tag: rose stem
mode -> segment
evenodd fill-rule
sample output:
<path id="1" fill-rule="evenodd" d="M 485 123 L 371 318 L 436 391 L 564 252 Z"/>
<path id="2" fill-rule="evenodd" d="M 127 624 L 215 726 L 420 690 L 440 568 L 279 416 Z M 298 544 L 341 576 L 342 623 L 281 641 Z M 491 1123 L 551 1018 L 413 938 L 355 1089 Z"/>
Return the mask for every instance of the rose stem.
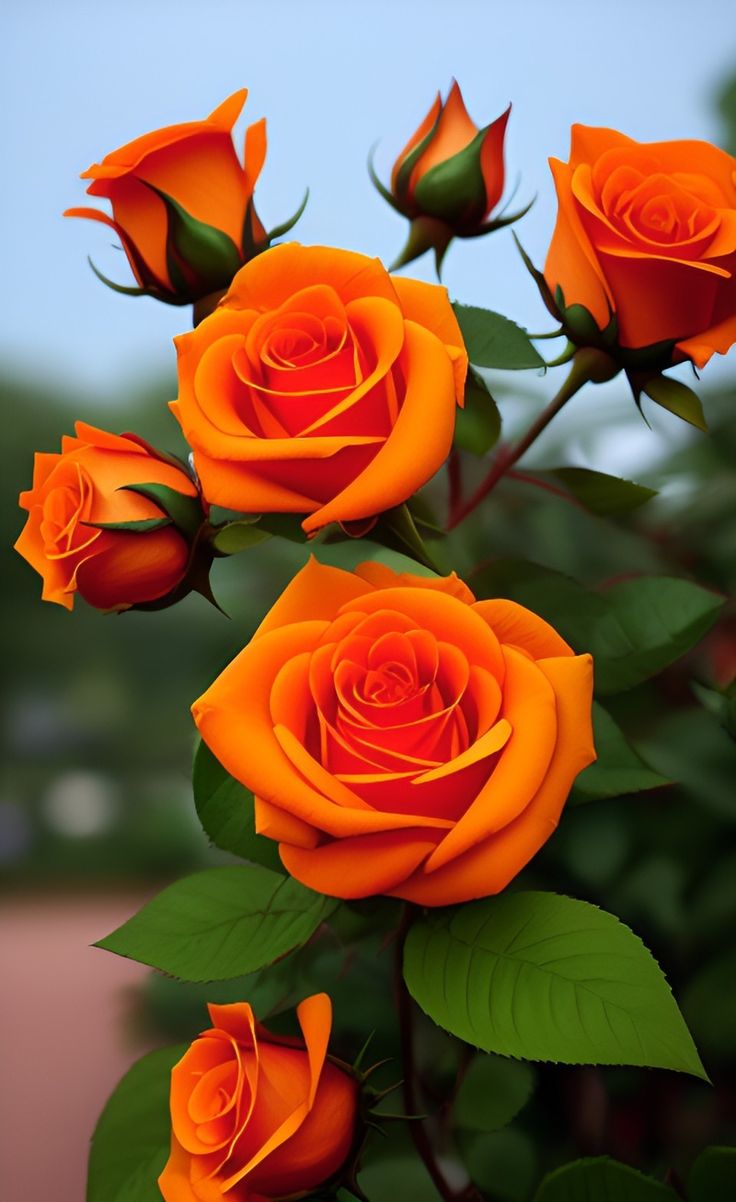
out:
<path id="1" fill-rule="evenodd" d="M 414 1004 L 405 985 L 403 974 L 403 954 L 405 941 L 414 916 L 414 908 L 407 904 L 404 908 L 396 936 L 395 985 L 398 1010 L 403 1072 L 403 1099 L 405 1112 L 410 1118 L 408 1125 L 416 1148 L 438 1192 L 445 1202 L 482 1202 L 482 1196 L 472 1184 L 457 1190 L 448 1182 L 436 1157 L 432 1142 L 423 1120 L 411 1117 L 420 1113 L 420 1102 L 417 1084 L 414 1043 Z"/>
<path id="2" fill-rule="evenodd" d="M 589 381 L 600 382 L 613 376 L 617 370 L 611 359 L 600 351 L 586 348 L 575 354 L 570 372 L 556 395 L 542 411 L 516 445 L 499 450 L 488 474 L 468 500 L 451 511 L 446 529 L 452 530 L 474 510 L 525 453 L 569 400 Z"/>

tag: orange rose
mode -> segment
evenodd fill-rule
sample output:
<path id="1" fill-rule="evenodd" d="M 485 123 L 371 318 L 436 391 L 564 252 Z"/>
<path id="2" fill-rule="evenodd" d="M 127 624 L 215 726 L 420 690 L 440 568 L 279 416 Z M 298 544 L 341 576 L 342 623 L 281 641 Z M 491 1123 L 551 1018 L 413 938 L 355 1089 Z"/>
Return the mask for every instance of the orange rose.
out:
<path id="1" fill-rule="evenodd" d="M 93 208 L 71 208 L 63 215 L 90 218 L 112 227 L 119 236 L 139 286 L 134 292 L 144 292 L 169 303 L 182 304 L 226 287 L 239 267 L 268 241 L 253 204 L 253 192 L 266 155 L 266 130 L 263 118 L 246 131 L 244 165 L 239 162 L 231 132 L 245 102 L 248 90 L 242 89 L 228 98 L 206 120 L 175 125 L 151 132 L 118 149 L 82 173 L 81 179 L 92 179 L 87 193 L 111 200 L 113 217 Z"/>
<path id="2" fill-rule="evenodd" d="M 293 876 L 319 892 L 348 899 L 383 893 L 433 907 L 493 894 L 504 888 L 552 834 L 575 776 L 595 758 L 591 727 L 592 662 L 590 655 L 577 655 L 543 619 L 509 600 L 478 600 L 456 576 L 432 579 L 396 573 L 378 563 L 364 563 L 353 574 L 311 561 L 291 582 L 251 641 L 192 708 L 201 736 L 227 770 L 256 793 L 256 830 L 278 841 L 282 862 Z"/>
<path id="3" fill-rule="evenodd" d="M 117 436 L 78 421 L 75 437 L 63 437 L 61 453 L 36 454 L 32 489 L 20 494 L 19 504 L 30 513 L 15 548 L 43 578 L 42 598 L 72 609 L 76 591 L 91 605 L 104 610 L 120 610 L 164 597 L 179 586 L 187 573 L 191 542 L 204 519 L 196 487 L 181 466 L 159 454 L 133 434 Z M 162 486 L 155 501 L 132 489 L 145 485 Z M 166 510 L 167 500 L 174 503 L 178 525 Z"/>
<path id="4" fill-rule="evenodd" d="M 406 500 L 433 475 L 450 452 L 456 403 L 461 403 L 467 360 L 460 331 L 443 287 L 390 276 L 378 261 L 349 251 L 291 243 L 267 251 L 241 269 L 218 308 L 195 329 L 176 339 L 179 361 L 179 399 L 171 406 L 192 449 L 204 493 L 211 503 L 246 512 L 293 512 L 311 515 L 302 524 L 310 533 L 329 522 L 368 518 Z"/>
<path id="5" fill-rule="evenodd" d="M 256 1021 L 249 1003 L 208 1006 L 213 1026 L 196 1039 L 172 1071 L 170 1101 L 172 1127 L 171 1154 L 158 1182 L 165 1202 L 265 1202 L 307 1192 L 335 1175 L 345 1162 L 355 1137 L 357 1109 L 357 1080 L 326 1057 L 332 1018 L 331 999 L 323 993 L 305 999 L 296 1009 L 304 1040 L 271 1034 Z"/>
<path id="6" fill-rule="evenodd" d="M 545 277 L 565 321 L 570 306 L 582 306 L 602 332 L 615 315 L 618 346 L 633 349 L 656 347 L 656 351 L 703 366 L 714 352 L 725 353 L 736 339 L 736 159 L 704 141 L 681 141 L 641 144 L 613 130 L 575 125 L 573 129 L 569 164 L 550 159 L 559 205 L 557 223 L 546 262 Z M 570 323 L 575 330 L 576 315 L 573 309 Z"/>

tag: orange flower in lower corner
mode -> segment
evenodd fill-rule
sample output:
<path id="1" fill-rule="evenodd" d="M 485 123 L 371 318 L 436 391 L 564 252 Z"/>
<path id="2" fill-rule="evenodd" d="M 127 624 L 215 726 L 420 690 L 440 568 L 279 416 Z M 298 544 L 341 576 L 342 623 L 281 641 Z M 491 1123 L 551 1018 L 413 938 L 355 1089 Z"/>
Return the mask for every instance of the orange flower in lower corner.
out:
<path id="1" fill-rule="evenodd" d="M 162 599 L 182 585 L 190 564 L 192 542 L 205 517 L 197 489 L 184 467 L 131 434 L 117 436 L 78 421 L 75 437 L 63 437 L 61 453 L 36 454 L 32 489 L 20 494 L 19 503 L 30 515 L 14 547 L 43 578 L 42 598 L 72 609 L 76 592 L 91 605 L 102 610 L 120 610 Z"/>
<path id="2" fill-rule="evenodd" d="M 323 993 L 306 998 L 296 1009 L 303 1037 L 299 1039 L 272 1034 L 257 1022 L 248 1003 L 208 1006 L 213 1026 L 198 1037 L 172 1071 L 170 1101 L 172 1132 L 170 1157 L 158 1181 L 165 1202 L 268 1202 L 309 1191 L 333 1178 L 344 1165 L 355 1140 L 357 1113 L 357 1081 L 327 1055 L 332 1019 L 331 1000 Z"/>
<path id="3" fill-rule="evenodd" d="M 384 893 L 433 907 L 493 894 L 504 888 L 553 833 L 575 776 L 595 758 L 591 729 L 592 659 L 575 653 L 547 622 L 519 605 L 504 599 L 478 600 L 459 579 L 398 575 L 383 565 L 367 562 L 350 573 L 311 561 L 291 582 L 250 642 L 192 708 L 203 740 L 228 771 L 256 794 L 256 831 L 278 841 L 282 862 L 294 877 L 319 892 L 349 899 Z"/>

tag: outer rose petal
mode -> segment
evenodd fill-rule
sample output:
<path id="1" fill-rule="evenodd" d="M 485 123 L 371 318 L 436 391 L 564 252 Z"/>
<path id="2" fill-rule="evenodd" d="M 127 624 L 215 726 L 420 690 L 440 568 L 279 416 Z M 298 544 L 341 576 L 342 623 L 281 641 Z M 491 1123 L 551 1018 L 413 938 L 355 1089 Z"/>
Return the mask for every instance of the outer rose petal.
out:
<path id="1" fill-rule="evenodd" d="M 574 655 L 573 651 L 552 626 L 536 614 L 515 602 L 505 599 L 492 599 L 476 602 L 473 606 L 475 612 L 485 619 L 501 643 L 520 648 L 534 659 L 557 656 Z"/>
<path id="2" fill-rule="evenodd" d="M 549 159 L 558 197 L 558 215 L 544 270 L 544 276 L 553 294 L 558 283 L 563 290 L 565 305 L 580 304 L 590 312 L 599 328 L 603 329 L 608 325 L 613 308 L 611 295 L 596 255 L 581 221 L 571 189 L 572 168 L 556 159 Z"/>
<path id="3" fill-rule="evenodd" d="M 407 572 L 399 573 L 379 561 L 368 560 L 354 568 L 354 574 L 377 588 L 410 587 L 427 588 L 446 593 L 471 606 L 475 601 L 474 595 L 454 571 L 443 577 L 417 575 Z"/>
<path id="4" fill-rule="evenodd" d="M 91 557 L 81 564 L 76 575 L 77 590 L 91 606 L 104 610 L 156 600 L 172 591 L 184 575 L 189 557 L 189 549 L 182 535 L 170 528 L 152 531 L 143 536 L 129 536 L 97 555 Z"/>
<path id="5" fill-rule="evenodd" d="M 398 157 L 392 170 L 391 183 L 392 191 L 395 191 L 397 176 L 404 161 L 413 149 L 418 145 L 434 126 L 436 122 L 442 107 L 441 95 L 439 91 L 427 114 Z"/>
<path id="6" fill-rule="evenodd" d="M 221 303 L 223 307 L 234 309 L 252 309 L 263 313 L 279 307 L 296 292 L 321 282 L 331 285 L 345 302 L 367 296 L 381 297 L 396 302 L 396 293 L 391 278 L 379 260 L 357 253 L 325 246 L 305 247 L 295 241 L 278 245 L 247 263 L 235 276 L 228 292 Z"/>
<path id="7" fill-rule="evenodd" d="M 704 367 L 714 353 L 726 354 L 736 340 L 736 312 L 731 316 L 727 317 L 703 333 L 699 335 L 684 339 L 677 343 L 677 349 L 684 355 L 691 359 L 696 366 L 700 368 Z"/>
<path id="8" fill-rule="evenodd" d="M 510 103 L 505 112 L 487 127 L 481 150 L 480 164 L 486 191 L 486 216 L 489 216 L 500 200 L 503 192 L 505 180 L 504 157 L 504 147 L 505 131 L 512 107 Z"/>
<path id="9" fill-rule="evenodd" d="M 313 555 L 290 582 L 266 615 L 253 637 L 257 637 L 279 627 L 290 625 L 296 622 L 313 620 L 330 621 L 336 617 L 342 605 L 373 590 L 373 583 L 358 578 L 352 573 L 320 563 Z"/>
<path id="10" fill-rule="evenodd" d="M 463 405 L 465 384 L 468 366 L 468 358 L 460 328 L 449 301 L 447 290 L 441 286 L 398 275 L 392 278 L 405 317 L 423 326 L 438 337 L 445 346 L 453 363 L 457 402 Z"/>
<path id="11" fill-rule="evenodd" d="M 428 837 L 429 832 L 414 830 L 388 831 L 331 841 L 312 850 L 283 844 L 279 844 L 279 855 L 288 872 L 305 885 L 328 895 L 344 898 L 361 898 L 395 891 L 400 882 L 408 878 L 436 847 L 436 841 Z"/>

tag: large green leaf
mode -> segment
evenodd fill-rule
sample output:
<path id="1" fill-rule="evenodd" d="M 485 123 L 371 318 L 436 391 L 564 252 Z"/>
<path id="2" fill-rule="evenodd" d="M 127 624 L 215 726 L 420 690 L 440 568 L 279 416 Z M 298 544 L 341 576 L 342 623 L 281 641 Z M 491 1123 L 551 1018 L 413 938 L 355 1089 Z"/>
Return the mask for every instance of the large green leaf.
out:
<path id="1" fill-rule="evenodd" d="M 95 945 L 189 981 L 221 980 L 256 971 L 305 943 L 338 902 L 315 893 L 293 880 L 256 865 L 208 869 L 183 878 L 163 890 L 130 919 Z"/>
<path id="2" fill-rule="evenodd" d="M 563 1166 L 546 1176 L 534 1197 L 534 1202 L 610 1202 L 675 1202 L 678 1195 L 666 1185 L 642 1174 L 630 1167 L 605 1157 L 580 1160 Z"/>
<path id="3" fill-rule="evenodd" d="M 501 418 L 497 405 L 480 374 L 470 369 L 466 384 L 463 409 L 457 409 L 454 440 L 457 446 L 476 455 L 483 456 L 495 445 L 501 433 Z"/>
<path id="4" fill-rule="evenodd" d="M 201 824 L 214 845 L 245 859 L 280 872 L 284 871 L 278 853 L 278 843 L 256 833 L 254 822 L 254 800 L 250 791 L 228 774 L 206 745 L 200 740 L 195 753 L 193 768 L 193 787 L 195 804 Z"/>
<path id="5" fill-rule="evenodd" d="M 600 516 L 614 516 L 629 512 L 643 505 L 657 494 L 656 490 L 618 477 L 581 467 L 559 467 L 529 474 L 534 476 L 549 477 L 556 483 L 560 485 L 591 513 Z"/>
<path id="6" fill-rule="evenodd" d="M 404 973 L 410 993 L 431 1019 L 454 1035 L 481 1049 L 524 1059 L 569 1063 L 620 1064 L 670 1068 L 706 1078 L 700 1059 L 661 970 L 640 939 L 613 916 L 588 903 L 552 893 L 522 892 L 476 901 L 461 908 L 433 911 L 411 928 L 405 946 Z"/>
<path id="7" fill-rule="evenodd" d="M 723 605 L 723 598 L 689 581 L 670 577 L 642 576 L 623 581 L 601 593 L 592 592 L 570 578 L 536 564 L 512 560 L 500 560 L 469 581 L 479 597 L 502 596 L 515 600 L 545 617 L 579 651 L 590 651 L 594 658 L 596 690 L 602 695 L 626 690 L 657 674 L 693 647 L 711 627 Z"/>
<path id="8" fill-rule="evenodd" d="M 572 803 L 625 795 L 664 786 L 670 783 L 668 779 L 648 767 L 626 738 L 612 717 L 598 702 L 593 702 L 593 717 L 594 741 L 598 759 L 577 777 L 571 798 Z"/>
<path id="9" fill-rule="evenodd" d="M 169 1093 L 171 1069 L 184 1053 L 186 1045 L 156 1050 L 140 1059 L 122 1079 L 109 1099 L 96 1125 L 90 1148 L 86 1202 L 162 1202 L 157 1179 L 167 1160 L 170 1142 Z"/>
<path id="10" fill-rule="evenodd" d="M 736 1147 L 709 1147 L 702 1152 L 693 1165 L 687 1180 L 689 1202 L 732 1202 L 736 1195 Z"/>
<path id="11" fill-rule="evenodd" d="M 534 1088 L 535 1076 L 531 1066 L 522 1062 L 493 1055 L 478 1055 L 471 1062 L 460 1083 L 452 1110 L 454 1124 L 466 1130 L 488 1132 L 498 1130 L 508 1125 L 529 1099 Z"/>
<path id="12" fill-rule="evenodd" d="M 534 346 L 526 331 L 507 318 L 497 313 L 477 307 L 455 303 L 453 307 L 459 323 L 470 361 L 477 367 L 510 370 L 545 367 L 543 359 Z"/>

